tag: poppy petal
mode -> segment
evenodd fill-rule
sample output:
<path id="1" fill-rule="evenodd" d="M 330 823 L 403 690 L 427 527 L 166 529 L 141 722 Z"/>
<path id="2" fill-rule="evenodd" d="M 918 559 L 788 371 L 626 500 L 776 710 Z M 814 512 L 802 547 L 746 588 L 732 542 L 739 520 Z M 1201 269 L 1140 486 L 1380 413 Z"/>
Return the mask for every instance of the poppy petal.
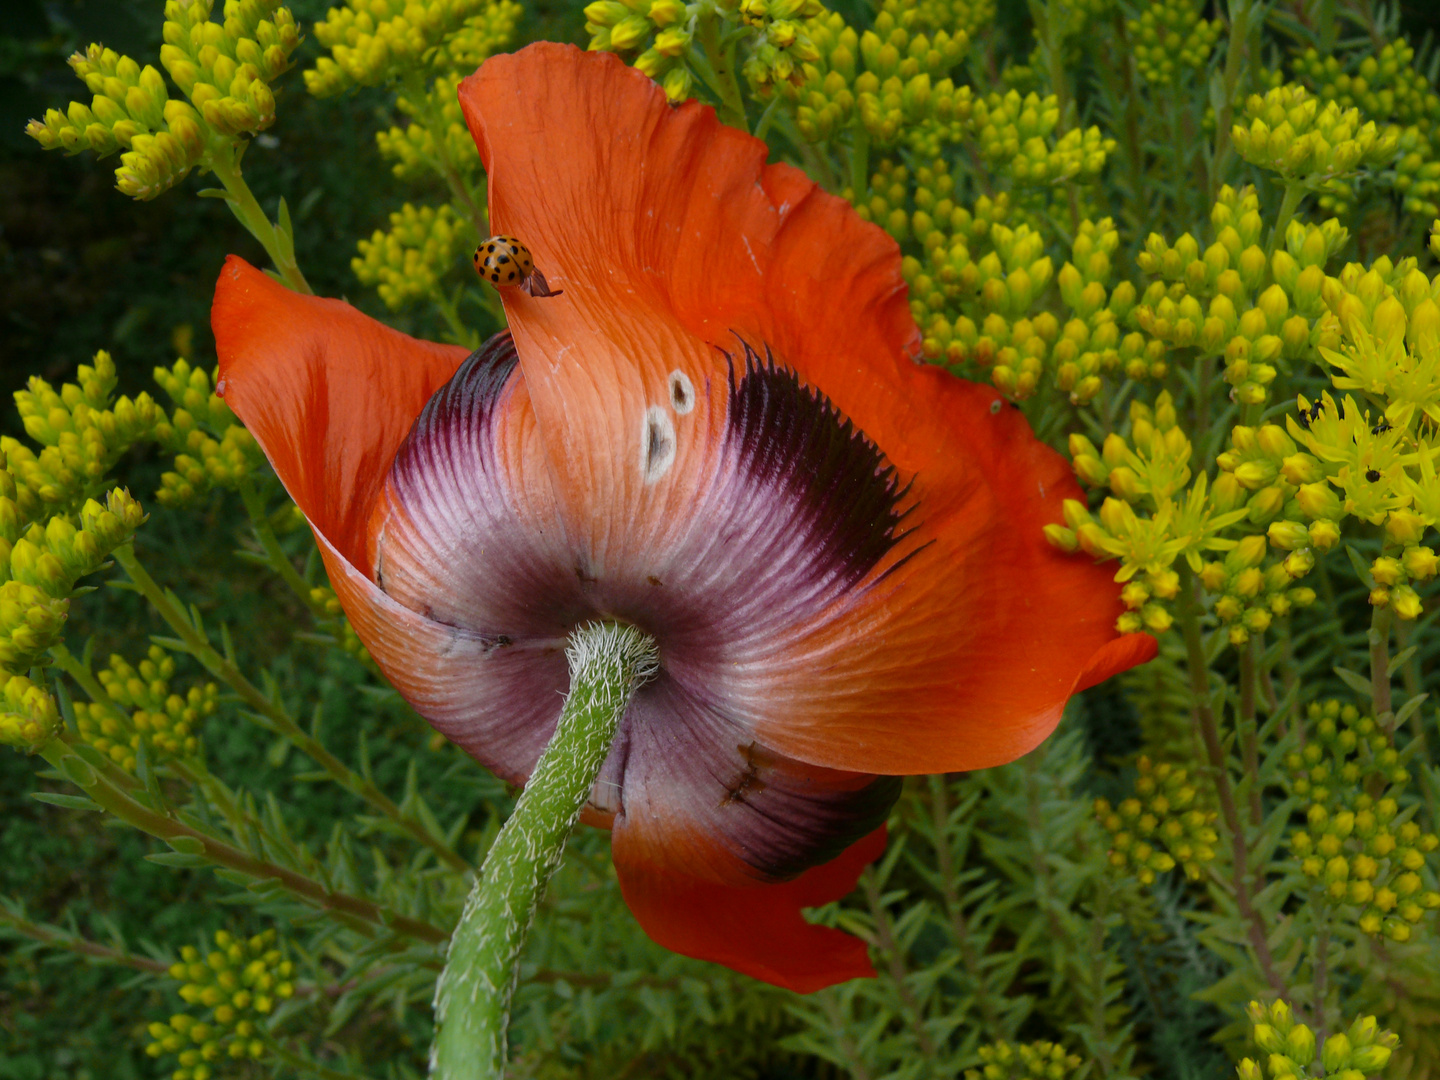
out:
<path id="1" fill-rule="evenodd" d="M 880 856 L 886 844 L 883 826 L 852 845 L 835 860 L 804 873 L 792 881 L 775 885 L 727 886 L 670 871 L 635 858 L 629 850 L 624 830 L 618 827 L 611 847 L 624 899 L 648 935 L 663 947 L 695 958 L 720 963 L 758 979 L 802 993 L 810 993 L 836 983 L 875 974 L 864 942 L 842 931 L 812 924 L 803 919 L 802 908 L 822 905 L 849 894 L 865 866 Z"/>
<path id="2" fill-rule="evenodd" d="M 364 527 L 395 452 L 427 399 L 450 377 L 466 355 L 466 349 L 417 340 L 393 330 L 340 301 L 296 294 L 236 256 L 229 256 L 218 282 L 211 314 L 221 372 L 216 389 L 259 442 L 286 489 L 317 532 L 324 534 L 347 561 L 366 570 Z"/>
<path id="3" fill-rule="evenodd" d="M 356 632 L 393 686 L 431 725 L 462 746 L 509 783 L 523 783 L 554 732 L 559 713 L 557 705 L 569 687 L 569 673 L 563 650 L 518 643 L 498 642 L 495 638 L 426 618 L 389 597 L 339 553 L 323 534 L 317 534 L 319 549 L 333 587 Z"/>
<path id="4" fill-rule="evenodd" d="M 726 716 L 716 702 L 691 691 L 665 672 L 635 694 L 596 790 L 596 799 L 608 803 L 617 839 L 632 860 L 697 879 L 733 886 L 790 880 L 813 867 L 833 859 L 884 821 L 900 792 L 900 779 L 825 769 L 789 759 L 756 742 L 743 727 Z"/>
<path id="5" fill-rule="evenodd" d="M 711 110 L 693 102 L 673 109 L 655 84 L 614 57 L 544 43 L 490 61 L 461 87 L 461 103 L 488 168 L 492 220 L 526 242 L 560 297 L 533 298 L 511 289 L 505 300 L 564 525 L 597 576 L 680 532 L 708 480 L 704 469 L 676 470 L 668 495 L 640 481 L 647 410 L 663 400 L 670 370 L 697 384 L 721 380 L 720 355 L 742 341 L 765 346 L 871 441 L 908 489 L 914 505 L 906 548 L 880 561 L 841 606 L 772 638 L 765 661 L 734 670 L 725 707 L 768 747 L 818 765 L 861 772 L 909 773 L 982 767 L 1013 759 L 1049 734 L 1081 678 L 1107 667 L 1096 656 L 1138 661 L 1155 645 L 1146 638 L 1113 651 L 1119 592 L 1106 570 L 1051 549 L 1041 531 L 1079 491 L 1063 459 L 1039 442 L 996 392 L 912 361 L 917 349 L 895 242 L 790 167 L 765 165 L 765 144 L 718 123 Z"/>

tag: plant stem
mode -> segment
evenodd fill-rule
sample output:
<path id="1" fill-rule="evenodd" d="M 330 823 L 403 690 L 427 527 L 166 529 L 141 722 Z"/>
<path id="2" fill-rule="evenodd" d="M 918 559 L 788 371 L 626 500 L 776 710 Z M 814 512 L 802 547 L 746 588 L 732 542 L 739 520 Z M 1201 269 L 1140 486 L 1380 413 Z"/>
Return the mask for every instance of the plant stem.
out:
<path id="1" fill-rule="evenodd" d="M 188 651 L 213 675 L 230 686 L 249 707 L 264 718 L 275 732 L 286 738 L 315 761 L 336 782 L 403 829 L 455 870 L 469 873 L 471 865 L 441 838 L 431 834 L 422 823 L 409 817 L 370 780 L 346 766 L 316 739 L 301 728 L 285 709 L 248 680 L 233 662 L 216 651 L 206 636 L 168 593 L 158 585 L 138 561 L 131 544 L 117 548 L 113 555 L 135 585 L 175 633 Z"/>
<path id="2" fill-rule="evenodd" d="M 431 1058 L 431 1076 L 443 1080 L 501 1080 L 504 1074 L 510 1001 L 518 975 L 517 963 L 537 907 L 613 742 L 615 730 L 635 690 L 657 670 L 658 654 L 653 639 L 631 626 L 593 622 L 572 631 L 567 652 L 571 682 L 554 734 L 529 779 L 515 809 L 489 851 L 451 939 L 447 962 L 435 989 L 435 1037 Z"/>
<path id="3" fill-rule="evenodd" d="M 1209 673 L 1201 633 L 1199 604 L 1196 598 L 1194 576 L 1188 564 L 1179 562 L 1180 590 L 1177 600 L 1180 624 L 1186 648 L 1191 687 L 1193 717 L 1205 748 L 1223 818 L 1232 840 L 1233 884 L 1239 915 L 1248 925 L 1248 936 L 1261 972 L 1275 993 L 1283 995 L 1287 989 L 1275 970 L 1262 914 L 1252 906 L 1248 846 L 1236 804 L 1213 710 L 1210 705 Z"/>
<path id="4" fill-rule="evenodd" d="M 433 107 L 421 69 L 411 69 L 404 78 L 403 87 L 406 98 L 413 108 L 411 115 L 416 116 L 428 131 L 435 149 L 435 158 L 430 161 L 433 170 L 445 181 L 455 201 L 461 204 L 479 239 L 488 235 L 488 211 L 472 193 L 451 153 L 446 136 L 448 127 L 442 115 Z"/>
<path id="5" fill-rule="evenodd" d="M 1241 740 L 1244 772 L 1250 787 L 1249 797 L 1251 825 L 1258 830 L 1263 820 L 1258 758 L 1258 735 L 1256 717 L 1256 690 L 1257 686 L 1256 655 L 1258 648 L 1258 635 L 1252 635 L 1240 651 L 1239 664 L 1240 691 L 1237 718 L 1237 729 Z"/>
<path id="6" fill-rule="evenodd" d="M 816 995 L 830 1025 L 837 1044 L 845 1059 L 845 1066 L 848 1070 L 852 1080 L 871 1080 L 871 1076 L 865 1066 L 860 1048 L 854 1040 L 851 1029 L 834 995 L 830 994 Z"/>
<path id="7" fill-rule="evenodd" d="M 1312 1023 L 1317 1030 L 1328 1030 L 1325 1020 L 1325 997 L 1327 992 L 1328 966 L 1330 943 L 1330 909 L 1328 901 L 1317 897 L 1314 889 L 1310 902 L 1313 909 L 1322 912 L 1322 922 L 1316 938 L 1312 983 Z"/>
<path id="8" fill-rule="evenodd" d="M 225 190 L 227 203 L 238 220 L 264 247 L 276 270 L 287 286 L 297 292 L 308 295 L 314 293 L 294 260 L 293 238 L 286 237 L 264 212 L 245 181 L 232 146 L 207 157 L 207 163 Z"/>
<path id="9" fill-rule="evenodd" d="M 289 1066 L 300 1076 L 312 1077 L 316 1080 L 366 1080 L 361 1074 L 332 1070 L 308 1057 L 297 1054 L 272 1036 L 262 1030 L 260 1034 L 269 1052 Z"/>
<path id="10" fill-rule="evenodd" d="M 269 565 L 312 612 L 323 617 L 323 612 L 317 611 L 311 596 L 311 588 L 303 580 L 289 557 L 284 551 L 271 525 L 262 500 L 248 475 L 240 478 L 238 489 L 255 533 L 266 555 Z"/>
<path id="11" fill-rule="evenodd" d="M 748 133 L 749 129 L 743 100 L 734 69 L 733 56 L 721 46 L 721 20 L 718 12 L 712 5 L 706 5 L 696 19 L 696 34 L 714 76 L 713 88 L 719 99 L 717 113 L 721 121 Z"/>
<path id="12" fill-rule="evenodd" d="M 1230 0 L 1230 31 L 1221 88 L 1223 99 L 1217 108 L 1216 127 L 1216 141 L 1210 176 L 1208 198 L 1212 203 L 1218 192 L 1233 152 L 1230 132 L 1232 125 L 1234 100 L 1240 79 L 1254 0 Z"/>
<path id="13" fill-rule="evenodd" d="M 869 183 L 868 158 L 869 154 L 869 135 L 863 124 L 858 121 L 850 128 L 851 140 L 847 155 L 847 160 L 850 184 L 854 205 L 863 205 L 868 201 Z"/>
<path id="14" fill-rule="evenodd" d="M 1296 181 L 1287 184 L 1280 208 L 1266 248 L 1267 259 L 1273 254 L 1277 246 L 1284 243 L 1286 228 L 1306 193 L 1305 187 Z"/>
<path id="15" fill-rule="evenodd" d="M 39 751 L 42 756 L 84 790 L 86 795 L 103 809 L 136 829 L 169 843 L 176 840 L 198 843 L 195 853 L 204 860 L 260 880 L 272 880 L 318 907 L 335 912 L 347 925 L 371 930 L 366 923 L 387 927 L 406 936 L 433 943 L 445 941 L 446 932 L 428 923 L 393 912 L 369 901 L 332 890 L 303 875 L 254 856 L 171 817 L 154 810 L 120 788 L 95 769 L 62 738 L 53 738 Z"/>
<path id="16" fill-rule="evenodd" d="M 966 972 L 974 984 L 975 1000 L 985 1026 L 984 1033 L 988 1038 L 1000 1038 L 1002 1034 L 984 970 L 974 944 L 956 885 L 954 862 L 949 840 L 950 808 L 949 804 L 948 779 L 942 775 L 931 775 L 929 779 L 935 835 L 936 869 L 942 895 Z"/>
<path id="17" fill-rule="evenodd" d="M 1371 626 L 1367 635 L 1369 646 L 1372 697 L 1377 725 L 1384 731 L 1392 746 L 1395 740 L 1394 718 L 1389 667 L 1389 645 L 1390 629 L 1393 618 L 1393 608 L 1387 604 L 1373 608 Z"/>
<path id="18" fill-rule="evenodd" d="M 8 925 L 16 932 L 49 946 L 65 950 L 82 956 L 152 974 L 166 974 L 169 966 L 157 960 L 138 956 L 91 941 L 50 924 L 34 923 L 0 905 L 0 925 Z"/>
<path id="19" fill-rule="evenodd" d="M 862 874 L 861 883 L 875 924 L 876 936 L 875 946 L 885 959 L 900 1003 L 908 1014 L 924 1071 L 918 1075 L 930 1076 L 936 1055 L 936 1045 L 925 1027 L 923 1009 L 907 979 L 908 974 L 901 946 L 895 936 L 893 922 L 884 906 L 873 868 Z"/>

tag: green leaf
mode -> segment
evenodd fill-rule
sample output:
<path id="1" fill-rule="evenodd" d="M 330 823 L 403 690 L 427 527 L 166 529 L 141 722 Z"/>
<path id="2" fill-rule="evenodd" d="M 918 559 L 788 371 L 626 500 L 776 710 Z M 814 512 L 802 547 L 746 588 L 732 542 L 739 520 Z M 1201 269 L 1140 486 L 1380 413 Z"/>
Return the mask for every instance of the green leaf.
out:
<path id="1" fill-rule="evenodd" d="M 1345 549 L 1357 576 L 1368 590 L 1374 590 L 1376 584 L 1370 572 L 1370 566 L 1353 545 L 1346 544 Z"/>
<path id="2" fill-rule="evenodd" d="M 1405 702 L 1395 714 L 1395 727 L 1400 727 L 1414 714 L 1418 711 L 1421 706 L 1430 696 L 1427 691 L 1416 695 Z"/>
<path id="3" fill-rule="evenodd" d="M 103 808 L 92 800 L 85 797 L 46 792 L 33 792 L 30 796 L 39 802 L 69 809 L 103 812 Z"/>
<path id="4" fill-rule="evenodd" d="M 68 755 L 60 759 L 59 766 L 71 781 L 82 788 L 89 788 L 95 786 L 98 781 L 95 771 L 87 762 L 74 755 Z"/>
<path id="5" fill-rule="evenodd" d="M 144 857 L 147 861 L 161 865 L 179 868 L 196 868 L 208 865 L 207 859 L 199 856 L 177 852 L 150 853 Z"/>
<path id="6" fill-rule="evenodd" d="M 1349 687 L 1368 699 L 1373 697 L 1373 688 L 1370 680 L 1349 669 L 1337 665 L 1333 669 L 1336 675 L 1340 677 Z"/>

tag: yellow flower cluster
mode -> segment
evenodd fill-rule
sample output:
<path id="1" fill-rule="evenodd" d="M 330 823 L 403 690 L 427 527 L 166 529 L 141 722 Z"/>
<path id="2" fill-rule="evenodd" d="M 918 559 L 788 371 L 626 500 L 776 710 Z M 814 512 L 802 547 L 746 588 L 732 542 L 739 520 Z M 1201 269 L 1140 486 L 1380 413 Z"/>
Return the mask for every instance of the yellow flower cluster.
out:
<path id="1" fill-rule="evenodd" d="M 34 521 L 22 534 L 15 482 L 8 471 L 0 470 L 0 550 L 4 555 L 0 573 L 0 674 L 5 680 L 5 710 L 0 715 L 0 742 L 33 748 L 44 742 L 58 725 L 57 715 L 46 693 L 24 677 L 31 667 L 43 662 L 45 652 L 57 641 L 68 615 L 70 597 L 79 579 L 98 570 L 112 550 L 129 539 L 145 517 L 140 507 L 122 488 L 109 492 L 104 504 L 89 499 L 74 517 L 56 514 L 43 525 Z"/>
<path id="2" fill-rule="evenodd" d="M 908 170 L 885 162 L 872 180 L 870 199 L 858 208 L 862 216 L 882 223 L 901 241 L 913 235 L 923 247 L 924 257 L 905 256 L 902 265 L 910 290 L 912 312 L 923 333 L 923 346 L 928 357 L 989 368 L 993 384 L 1019 401 L 1035 393 L 1048 358 L 1059 384 L 1077 403 L 1090 400 L 1100 390 L 1099 372 L 1125 369 L 1141 377 L 1153 374 L 1164 349 L 1149 349 L 1140 334 L 1122 335 L 1120 328 L 1134 303 L 1134 289 L 1125 281 L 1109 292 L 1110 256 L 1119 240 L 1111 220 L 1082 222 L 1060 279 L 1061 297 L 1074 316 L 1062 324 L 1051 312 L 1030 313 L 1055 274 L 1042 237 L 1027 224 L 1011 228 L 1003 223 L 1010 213 L 1009 196 L 981 197 L 971 211 L 953 202 L 953 178 L 942 160 L 917 169 L 913 213 L 906 210 Z"/>
<path id="3" fill-rule="evenodd" d="M 1052 137 L 1061 117 L 1057 98 L 1053 94 L 1043 98 L 1033 92 L 1023 97 L 1013 89 L 1002 95 L 996 92 L 974 101 L 969 125 L 984 160 L 996 175 L 1007 176 L 1017 185 L 1044 185 L 1080 178 L 1093 178 L 1099 174 L 1117 141 L 1103 137 L 1098 127 L 1072 128 L 1057 140 Z"/>
<path id="4" fill-rule="evenodd" d="M 663 86 L 670 101 L 678 102 L 688 98 L 694 79 L 684 58 L 691 46 L 691 14 L 683 0 L 597 0 L 584 8 L 590 49 L 621 53 L 640 52 L 633 65 Z M 782 24 L 781 39 L 791 35 L 790 44 L 807 40 L 798 30 L 794 20 L 803 6 L 813 15 L 823 10 L 816 0 L 782 0 L 778 4 L 752 1 L 754 14 L 750 18 L 762 26 L 768 21 Z M 726 4 L 734 18 L 740 17 L 733 4 Z"/>
<path id="5" fill-rule="evenodd" d="M 965 1070 L 965 1080 L 1070 1080 L 1082 1066 L 1082 1057 L 1066 1051 L 1060 1044 L 1043 1041 L 1024 1044 L 1017 1044 L 1001 1041 L 979 1047 L 977 1053 L 983 1065 L 978 1068 Z"/>
<path id="6" fill-rule="evenodd" d="M 456 61 L 476 50 L 490 49 L 501 34 L 507 43 L 515 25 L 515 14 L 511 6 L 491 4 L 491 0 L 347 0 L 342 6 L 332 7 L 314 29 L 316 40 L 331 53 L 318 59 L 314 68 L 304 71 L 305 87 L 317 97 L 330 96 L 358 86 L 375 86 L 413 69 L 452 71 Z"/>
<path id="7" fill-rule="evenodd" d="M 1121 595 L 1128 609 L 1116 622 L 1120 632 L 1164 631 L 1174 623 L 1168 604 L 1179 595 L 1180 579 L 1172 564 L 1181 556 L 1204 580 L 1212 567 L 1219 567 L 1225 575 L 1217 585 L 1248 590 L 1248 578 L 1240 577 L 1263 561 L 1265 544 L 1263 536 L 1237 541 L 1220 535 L 1246 517 L 1248 510 L 1210 490 L 1204 473 L 1184 492 L 1191 478 L 1192 443 L 1178 426 L 1173 401 L 1167 391 L 1158 396 L 1154 408 L 1132 400 L 1129 438 L 1112 432 L 1099 450 L 1085 435 L 1071 434 L 1070 449 L 1077 477 L 1092 488 L 1107 484 L 1111 491 L 1095 516 L 1077 499 L 1064 503 L 1065 523 L 1046 526 L 1046 538 L 1063 551 L 1083 550 L 1098 558 L 1119 557 L 1122 563 L 1115 579 L 1126 584 Z M 1205 563 L 1204 554 L 1213 551 L 1229 552 L 1223 563 Z"/>
<path id="8" fill-rule="evenodd" d="M 58 392 L 45 380 L 33 376 L 14 399 L 28 435 L 42 446 L 38 456 L 28 445 L 9 437 L 0 437 L 0 448 L 18 488 L 14 496 L 22 521 L 29 522 L 55 510 L 71 512 L 86 498 L 98 492 L 98 487 L 118 459 L 133 444 L 152 435 L 156 425 L 164 420 L 163 410 L 144 392 L 132 400 L 125 396 L 111 400 L 118 381 L 114 364 L 107 351 L 96 352 L 92 365 L 79 365 L 75 382 L 62 385 Z"/>
<path id="9" fill-rule="evenodd" d="M 888 146 L 903 135 L 908 138 L 929 124 L 945 130 L 969 117 L 971 94 L 968 88 L 957 88 L 946 74 L 964 59 L 970 41 L 964 31 L 935 30 L 927 33 L 913 6 L 886 5 L 872 29 L 860 35 L 835 13 L 808 22 L 808 35 L 817 55 L 801 66 L 799 78 L 782 87 L 795 104 L 797 129 L 809 141 L 823 141 L 852 125 L 857 116 L 868 138 Z"/>
<path id="10" fill-rule="evenodd" d="M 156 440 L 176 454 L 174 470 L 162 474 L 162 485 L 156 497 L 165 506 L 186 505 L 217 487 L 231 487 L 263 463 L 263 457 L 251 434 L 239 424 L 225 402 L 213 392 L 210 374 L 180 358 L 171 368 L 156 367 L 153 375 L 176 406 L 169 420 L 158 423 L 153 430 Z"/>
<path id="11" fill-rule="evenodd" d="M 1402 195 L 1405 212 L 1428 218 L 1440 212 L 1440 95 L 1431 89 L 1428 77 L 1414 66 L 1415 50 L 1403 39 L 1386 44 L 1377 54 L 1345 57 L 1329 54 L 1323 57 L 1311 47 L 1295 62 L 1295 71 L 1323 100 L 1336 102 L 1342 109 L 1357 108 L 1366 119 L 1400 126 L 1399 159 L 1395 165 L 1394 189 Z M 1336 212 L 1348 207 L 1350 191 L 1346 188 L 1321 199 L 1321 206 Z"/>
<path id="12" fill-rule="evenodd" d="M 1366 933 L 1406 942 L 1425 911 L 1440 908 L 1440 892 L 1425 889 L 1420 875 L 1428 855 L 1440 847 L 1440 837 L 1423 831 L 1401 811 L 1399 800 L 1410 777 L 1394 747 L 1372 717 L 1362 716 L 1356 708 L 1333 700 L 1308 707 L 1312 737 L 1303 750 L 1287 755 L 1292 792 L 1308 802 L 1305 828 L 1291 833 L 1290 846 L 1305 875 L 1321 884 L 1330 901 L 1355 908 L 1357 926 Z"/>
<path id="13" fill-rule="evenodd" d="M 431 69 L 461 77 L 471 74 L 489 57 L 506 49 L 514 41 L 516 28 L 524 13 L 523 7 L 514 0 L 493 0 L 469 18 L 454 32 L 441 41 L 431 61 Z"/>
<path id="14" fill-rule="evenodd" d="M 1173 348 L 1195 348 L 1200 355 L 1224 359 L 1224 377 L 1234 388 L 1235 400 L 1246 406 L 1265 403 L 1280 360 L 1311 359 L 1322 344 L 1335 344 L 1334 329 L 1322 321 L 1326 309 L 1321 297 L 1325 263 L 1349 236 L 1333 219 L 1318 227 L 1291 221 L 1286 231 L 1285 245 L 1268 259 L 1260 243 L 1262 227 L 1255 190 L 1248 187 L 1239 192 L 1224 186 L 1211 213 L 1214 241 L 1202 251 L 1198 241 L 1187 232 L 1172 245 L 1153 232 L 1136 261 L 1143 271 L 1157 278 L 1140 297 L 1135 320 L 1144 331 Z"/>
<path id="15" fill-rule="evenodd" d="M 1245 644 L 1253 633 L 1262 633 L 1270 627 L 1274 618 L 1287 616 L 1294 608 L 1304 608 L 1314 603 L 1316 595 L 1313 589 L 1294 584 L 1314 567 L 1314 557 L 1307 551 L 1297 551 L 1266 563 L 1266 536 L 1259 535 L 1242 538 L 1222 561 L 1206 563 L 1200 570 L 1199 579 L 1208 591 L 1215 596 L 1214 613 L 1227 628 L 1230 644 L 1237 646 Z"/>
<path id="16" fill-rule="evenodd" d="M 889 14 L 905 30 L 927 30 L 946 29 L 973 37 L 977 32 L 991 25 L 995 19 L 996 7 L 994 0 L 882 0 L 877 14 Z"/>
<path id="17" fill-rule="evenodd" d="M 1385 528 L 1385 551 L 1372 565 L 1372 605 L 1392 605 L 1398 617 L 1411 620 L 1421 613 L 1421 601 L 1413 585 L 1436 576 L 1434 549 L 1421 541 L 1440 520 L 1440 481 L 1435 464 L 1440 451 L 1435 427 L 1440 420 L 1440 277 L 1430 280 L 1408 259 L 1395 266 L 1383 257 L 1366 270 L 1354 263 L 1322 285 L 1323 298 L 1331 314 L 1328 333 L 1336 347 L 1321 346 L 1319 354 L 1330 367 L 1334 390 L 1361 394 L 1323 392 L 1316 401 L 1300 397 L 1298 414 L 1287 420 L 1288 433 L 1305 451 L 1291 461 L 1290 478 L 1297 483 L 1295 524 L 1277 524 L 1270 535 L 1278 547 L 1287 543 L 1276 532 L 1287 528 L 1299 542 L 1298 519 L 1307 518 L 1311 544 L 1323 551 L 1339 543 L 1341 522 L 1349 515 Z M 1375 413 L 1363 403 L 1380 406 Z"/>
<path id="18" fill-rule="evenodd" d="M 1218 835 L 1213 826 L 1218 812 L 1200 806 L 1200 793 L 1191 782 L 1187 770 L 1166 763 L 1154 764 L 1144 755 L 1137 762 L 1138 775 L 1135 784 L 1135 796 L 1122 801 L 1116 808 L 1105 799 L 1097 799 L 1094 805 L 1096 816 L 1112 837 L 1108 863 L 1118 871 L 1132 872 L 1142 885 L 1152 884 L 1157 874 L 1170 871 L 1178 862 L 1190 880 L 1199 880 L 1203 866 L 1214 860 Z M 1165 850 L 1156 848 L 1157 841 Z"/>
<path id="19" fill-rule="evenodd" d="M 390 230 L 376 230 L 369 240 L 361 240 L 357 246 L 359 254 L 352 259 L 351 266 L 361 283 L 376 288 L 381 298 L 391 310 L 397 310 L 414 301 L 432 295 L 439 287 L 440 280 L 452 267 L 462 249 L 474 245 L 478 239 L 469 225 L 449 205 L 416 207 L 406 202 L 401 210 L 390 213 Z"/>
<path id="20" fill-rule="evenodd" d="M 178 87 L 188 95 L 207 123 L 216 133 L 231 136 L 261 131 L 273 124 L 275 103 L 269 84 L 287 69 L 301 38 L 293 15 L 276 0 L 225 0 L 221 24 L 212 20 L 213 0 L 166 0 L 161 61 Z"/>
<path id="21" fill-rule="evenodd" d="M 1122 372 L 1135 379 L 1163 377 L 1165 346 L 1138 333 L 1123 333 L 1136 301 L 1135 287 L 1124 280 L 1111 288 L 1111 256 L 1119 242 L 1112 220 L 1082 221 L 1072 242 L 1071 258 L 1059 274 L 1061 298 L 1072 317 L 1063 321 L 1049 311 L 1034 312 L 1056 274 L 1043 236 L 1029 223 L 1009 224 L 1013 211 L 1011 195 L 982 196 L 968 209 L 954 199 L 955 179 L 943 158 L 910 169 L 889 159 L 880 161 L 869 185 L 869 194 L 857 203 L 858 214 L 885 227 L 899 242 L 918 241 L 922 254 L 905 256 L 901 264 L 909 289 L 912 313 L 921 330 L 926 357 L 988 369 L 991 382 L 1013 399 L 1022 400 L 1035 394 L 1048 362 L 1060 388 L 1078 405 L 1092 400 L 1100 390 L 1102 372 Z"/>
<path id="22" fill-rule="evenodd" d="M 403 128 L 396 126 L 375 133 L 381 155 L 395 162 L 391 170 L 401 179 L 419 179 L 436 172 L 444 172 L 447 162 L 468 178 L 479 172 L 480 166 L 478 150 L 464 120 L 457 96 L 460 75 L 443 75 L 436 78 L 430 90 L 417 102 L 403 95 L 396 97 L 396 108 L 414 119 Z"/>
<path id="23" fill-rule="evenodd" d="M 755 93 L 762 98 L 769 98 L 777 88 L 798 85 L 802 80 L 801 66 L 817 61 L 821 54 L 808 33 L 809 22 L 825 14 L 826 10 L 818 0 L 739 0 L 736 10 L 740 23 L 753 31 L 749 54 L 742 68 L 742 73 Z M 643 70 L 643 57 L 635 63 Z"/>
<path id="24" fill-rule="evenodd" d="M 49 109 L 43 120 L 31 120 L 26 131 L 46 149 L 61 148 L 72 154 L 89 148 L 102 156 L 123 150 L 116 174 L 118 189 L 137 199 L 151 199 L 176 184 L 228 139 L 266 129 L 273 122 L 275 101 L 269 84 L 287 68 L 301 37 L 292 14 L 275 0 L 225 0 L 223 23 L 212 21 L 213 0 L 167 0 L 160 61 L 190 103 L 171 98 L 159 70 L 96 44 L 70 58 L 71 67 L 94 96 L 89 106 L 73 101 L 65 112 Z"/>
<path id="25" fill-rule="evenodd" d="M 1138 71 L 1147 82 L 1160 86 L 1174 84 L 1184 70 L 1198 72 L 1204 68 L 1212 50 L 1222 31 L 1221 20 L 1203 20 L 1194 0 L 1151 0 L 1137 19 L 1128 20 L 1126 25 Z"/>
<path id="26" fill-rule="evenodd" d="M 226 1057 L 236 1060 L 261 1059 L 267 1051 L 263 1021 L 279 1001 L 294 996 L 293 965 L 276 946 L 276 933 L 272 930 L 242 940 L 222 930 L 215 934 L 216 949 L 203 957 L 197 948 L 188 945 L 181 950 L 181 960 L 169 967 L 170 977 L 183 982 L 178 994 L 188 1003 L 210 1009 L 209 1021 L 181 1012 L 166 1022 L 153 1022 L 147 1028 L 152 1041 L 145 1048 L 149 1056 L 177 1055 L 179 1067 L 172 1075 L 173 1080 L 207 1080 L 216 1075 L 211 1063 Z"/>
<path id="27" fill-rule="evenodd" d="M 1394 1033 L 1381 1030 L 1374 1016 L 1358 1016 L 1347 1031 L 1329 1034 L 1318 1047 L 1321 1072 L 1316 1073 L 1317 1037 L 1307 1025 L 1297 1022 L 1288 1003 L 1278 999 L 1268 1007 L 1254 1000 L 1247 1007 L 1254 1043 L 1265 1055 L 1265 1071 L 1253 1058 L 1242 1059 L 1237 1068 L 1237 1080 L 1264 1080 L 1266 1071 L 1272 1080 L 1285 1080 L 1322 1075 L 1330 1080 L 1366 1080 L 1384 1070 L 1400 1040 Z"/>
<path id="28" fill-rule="evenodd" d="M 1284 178 L 1315 185 L 1350 173 L 1363 166 L 1378 167 L 1388 164 L 1398 152 L 1400 131 L 1392 127 L 1382 130 L 1372 121 L 1362 122 L 1358 109 L 1345 109 L 1333 101 L 1323 102 L 1300 84 L 1285 84 L 1262 95 L 1251 95 L 1244 107 L 1245 122 L 1233 125 L 1231 136 L 1237 152 L 1248 162 L 1279 173 Z"/>
<path id="29" fill-rule="evenodd" d="M 22 675 L 10 675 L 5 681 L 3 688 L 3 703 L 0 707 L 0 744 L 34 749 L 43 745 L 60 726 L 61 722 L 56 702 L 49 692 Z"/>
<path id="30" fill-rule="evenodd" d="M 111 655 L 108 667 L 96 674 L 110 701 L 73 704 L 80 736 L 122 768 L 133 773 L 140 748 L 144 745 L 152 763 L 168 757 L 195 757 L 199 749 L 197 730 L 200 720 L 214 712 L 219 690 L 214 683 L 191 687 L 184 696 L 171 691 L 170 682 L 175 672 L 175 660 L 162 648 L 155 644 L 136 668 L 119 655 Z"/>

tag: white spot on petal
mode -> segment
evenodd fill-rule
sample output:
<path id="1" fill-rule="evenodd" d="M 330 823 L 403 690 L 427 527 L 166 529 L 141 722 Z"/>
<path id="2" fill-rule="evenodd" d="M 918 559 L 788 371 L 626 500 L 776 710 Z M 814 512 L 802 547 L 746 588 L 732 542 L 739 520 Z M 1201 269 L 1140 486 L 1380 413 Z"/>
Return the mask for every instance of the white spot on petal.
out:
<path id="1" fill-rule="evenodd" d="M 692 411 L 695 405 L 695 393 L 692 382 L 683 371 L 676 369 L 670 373 L 668 380 L 669 398 L 674 411 L 679 415 L 685 415 Z"/>
<path id="2" fill-rule="evenodd" d="M 640 466 L 643 479 L 647 484 L 656 482 L 669 470 L 676 456 L 676 439 L 673 425 L 667 412 L 659 406 L 650 406 L 646 411 L 642 430 Z"/>

